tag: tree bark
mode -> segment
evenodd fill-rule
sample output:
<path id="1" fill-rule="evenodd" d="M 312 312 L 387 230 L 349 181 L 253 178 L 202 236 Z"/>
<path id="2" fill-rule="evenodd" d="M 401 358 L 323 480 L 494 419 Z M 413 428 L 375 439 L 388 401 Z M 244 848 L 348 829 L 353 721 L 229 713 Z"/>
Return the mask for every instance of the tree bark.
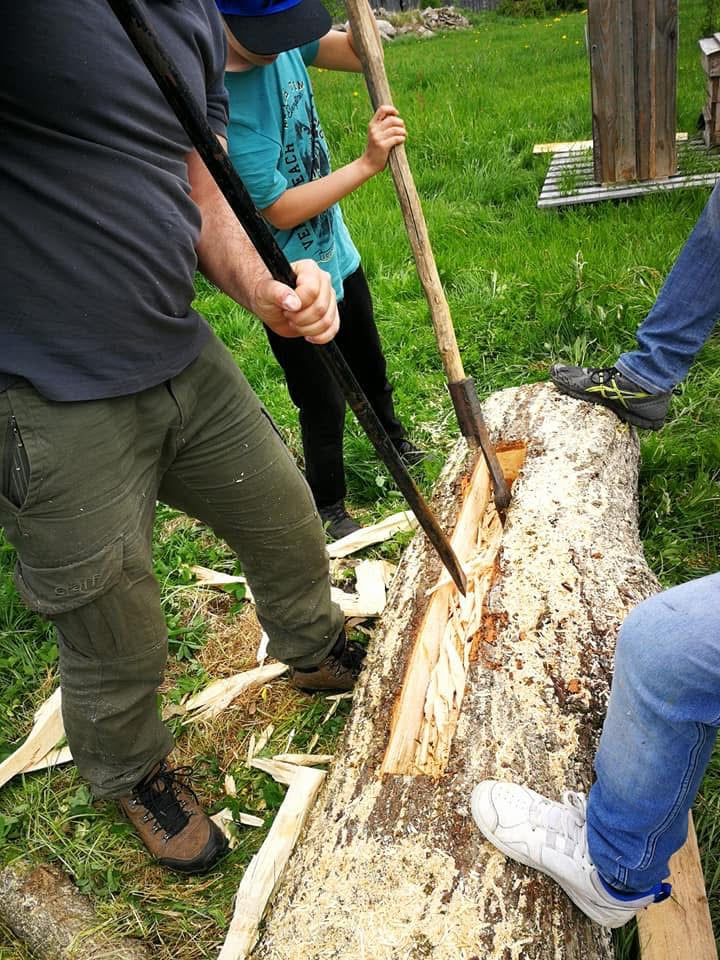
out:
<path id="1" fill-rule="evenodd" d="M 441 576 L 438 560 L 420 533 L 405 551 L 355 696 L 353 712 L 325 788 L 286 873 L 254 957 L 261 960 L 602 960 L 613 957 L 610 934 L 586 920 L 556 885 L 542 875 L 515 864 L 482 841 L 469 813 L 469 793 L 482 778 L 515 779 L 557 798 L 564 788 L 588 790 L 592 777 L 592 758 L 605 709 L 616 633 L 628 610 L 659 588 L 644 559 L 637 526 L 637 436 L 607 410 L 562 397 L 550 385 L 540 384 L 495 393 L 483 406 L 494 440 L 519 441 L 527 445 L 526 460 L 512 491 L 493 583 L 485 599 L 482 628 L 476 633 L 463 701 L 446 768 L 440 777 L 380 774 L 396 703 L 417 632 L 430 599 L 425 593 Z M 476 453 L 459 440 L 446 465 L 433 503 L 440 520 L 451 530 Z"/>
<path id="2" fill-rule="evenodd" d="M 123 937 L 112 938 L 103 931 L 101 923 L 88 900 L 71 882 L 58 867 L 52 865 L 35 867 L 21 863 L 6 868 L 0 874 L 0 917 L 32 954 L 42 960 L 151 960 L 152 953 L 142 943 Z"/>

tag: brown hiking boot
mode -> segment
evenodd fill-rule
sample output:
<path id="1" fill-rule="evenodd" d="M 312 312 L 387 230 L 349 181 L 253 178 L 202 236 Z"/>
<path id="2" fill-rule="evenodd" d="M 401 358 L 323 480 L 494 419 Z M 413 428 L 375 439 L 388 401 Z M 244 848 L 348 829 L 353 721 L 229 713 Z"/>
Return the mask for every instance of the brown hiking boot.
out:
<path id="1" fill-rule="evenodd" d="M 317 666 L 309 668 L 291 668 L 290 681 L 293 686 L 306 692 L 329 691 L 345 691 L 352 690 L 362 669 L 366 651 L 361 644 L 347 639 L 343 629 L 331 651 Z"/>
<path id="2" fill-rule="evenodd" d="M 170 769 L 163 760 L 149 775 L 134 788 L 131 795 L 118 801 L 121 808 L 136 830 L 147 848 L 160 865 L 177 872 L 187 874 L 204 873 L 213 867 L 227 850 L 227 841 L 224 835 L 202 810 L 197 797 L 186 781 L 192 771 L 189 766 Z"/>

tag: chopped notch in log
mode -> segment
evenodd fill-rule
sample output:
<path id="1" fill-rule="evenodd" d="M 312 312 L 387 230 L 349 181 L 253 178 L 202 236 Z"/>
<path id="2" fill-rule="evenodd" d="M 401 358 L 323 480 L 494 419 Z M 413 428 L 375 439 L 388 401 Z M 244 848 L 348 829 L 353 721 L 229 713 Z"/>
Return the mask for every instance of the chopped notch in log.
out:
<path id="1" fill-rule="evenodd" d="M 459 597 L 456 586 L 443 574 L 431 591 L 432 595 L 417 635 L 401 692 L 394 708 L 389 739 L 380 773 L 441 776 L 446 767 L 464 693 L 473 640 L 482 629 L 484 600 L 496 573 L 496 560 L 502 537 L 502 524 L 491 496 L 491 481 L 484 458 L 479 457 L 466 488 L 451 543 L 465 569 L 468 581 L 467 596 Z M 508 483 L 516 478 L 525 456 L 525 446 L 517 443 L 497 454 Z"/>

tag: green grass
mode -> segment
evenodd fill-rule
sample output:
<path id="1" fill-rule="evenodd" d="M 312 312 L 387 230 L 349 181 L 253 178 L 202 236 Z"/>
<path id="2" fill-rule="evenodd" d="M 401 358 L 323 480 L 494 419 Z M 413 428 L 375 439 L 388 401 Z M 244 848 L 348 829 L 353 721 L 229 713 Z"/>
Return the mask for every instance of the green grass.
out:
<path id="1" fill-rule="evenodd" d="M 467 371 L 474 377 L 481 397 L 504 387 L 546 378 L 552 360 L 608 364 L 634 343 L 633 332 L 647 311 L 707 199 L 708 190 L 699 189 L 547 212 L 535 206 L 550 158 L 532 155 L 534 143 L 588 138 L 592 135 L 583 14 L 537 21 L 509 20 L 490 14 L 475 17 L 472 31 L 439 35 L 431 40 L 398 39 L 385 51 L 390 85 L 409 130 L 408 153 Z M 55 858 L 94 899 L 101 917 L 119 931 L 149 939 L 159 960 L 195 960 L 216 955 L 242 869 L 262 841 L 264 830 L 246 830 L 227 864 L 210 879 L 177 880 L 147 865 L 138 844 L 107 804 L 93 804 L 72 769 L 14 781 L 0 792 L 0 865 L 22 854 L 41 861 Z M 641 530 L 648 562 L 667 586 L 719 569 L 720 342 L 712 337 L 673 402 L 671 421 L 658 435 L 642 435 Z M 428 494 L 457 433 L 434 338 L 389 174 L 382 174 L 345 201 L 343 207 L 368 275 L 400 413 L 416 442 L 436 454 L 416 478 Z M 203 529 L 162 508 L 158 517 L 155 560 L 170 632 L 171 656 L 166 695 L 172 699 L 252 662 L 253 625 L 238 597 L 230 592 L 209 600 L 188 587 L 192 563 L 236 571 L 235 558 Z M 284 749 L 292 732 L 293 749 L 302 750 L 318 732 L 318 750 L 331 750 L 348 706 L 324 723 L 328 702 L 294 695 L 280 682 L 206 729 L 190 730 L 180 737 L 180 753 L 199 765 L 201 791 L 214 811 L 225 804 L 221 774 L 233 771 L 240 791 L 234 807 L 271 819 L 282 793 L 267 777 L 243 765 L 249 734 L 276 725 L 265 755 Z M 4 543 L 0 549 L 0 759 L 10 753 L 29 729 L 33 711 L 54 687 L 57 649 L 52 631 L 22 606 L 12 584 L 13 550 Z M 258 322 L 199 279 L 197 300 L 274 416 L 293 453 L 301 452 L 296 414 Z M 315 71 L 312 79 L 336 167 L 363 151 L 370 109 L 362 77 Z M 358 426 L 349 419 L 346 444 L 350 503 L 368 521 L 398 508 L 401 501 Z M 692 133 L 706 93 L 696 44 L 706 3 L 690 0 L 681 4 L 678 129 Z M 714 758 L 695 811 L 710 903 L 720 933 L 718 806 L 720 802 L 720 759 Z M 26 960 L 21 947 L 0 929 L 0 960 Z M 628 934 L 620 941 L 620 957 L 635 956 Z M 397 559 L 399 548 L 388 544 L 382 552 Z"/>

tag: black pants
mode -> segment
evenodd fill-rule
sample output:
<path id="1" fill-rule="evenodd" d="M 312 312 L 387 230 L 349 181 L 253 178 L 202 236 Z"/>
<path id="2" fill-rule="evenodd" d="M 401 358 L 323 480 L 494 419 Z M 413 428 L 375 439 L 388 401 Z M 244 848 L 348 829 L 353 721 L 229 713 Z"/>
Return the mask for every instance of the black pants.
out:
<path id="1" fill-rule="evenodd" d="M 324 507 L 344 498 L 346 491 L 343 458 L 343 436 L 345 412 L 345 400 L 340 390 L 327 372 L 314 346 L 303 339 L 290 339 L 278 336 L 265 327 L 274 354 L 284 371 L 290 395 L 299 412 L 304 453 L 306 478 L 319 508 Z M 404 436 L 404 430 L 395 413 L 392 397 L 392 388 L 386 377 L 386 364 L 374 318 L 371 297 L 363 270 L 360 266 L 344 283 L 344 298 L 339 304 L 340 328 L 336 341 L 376 413 L 391 439 L 398 440 Z"/>

